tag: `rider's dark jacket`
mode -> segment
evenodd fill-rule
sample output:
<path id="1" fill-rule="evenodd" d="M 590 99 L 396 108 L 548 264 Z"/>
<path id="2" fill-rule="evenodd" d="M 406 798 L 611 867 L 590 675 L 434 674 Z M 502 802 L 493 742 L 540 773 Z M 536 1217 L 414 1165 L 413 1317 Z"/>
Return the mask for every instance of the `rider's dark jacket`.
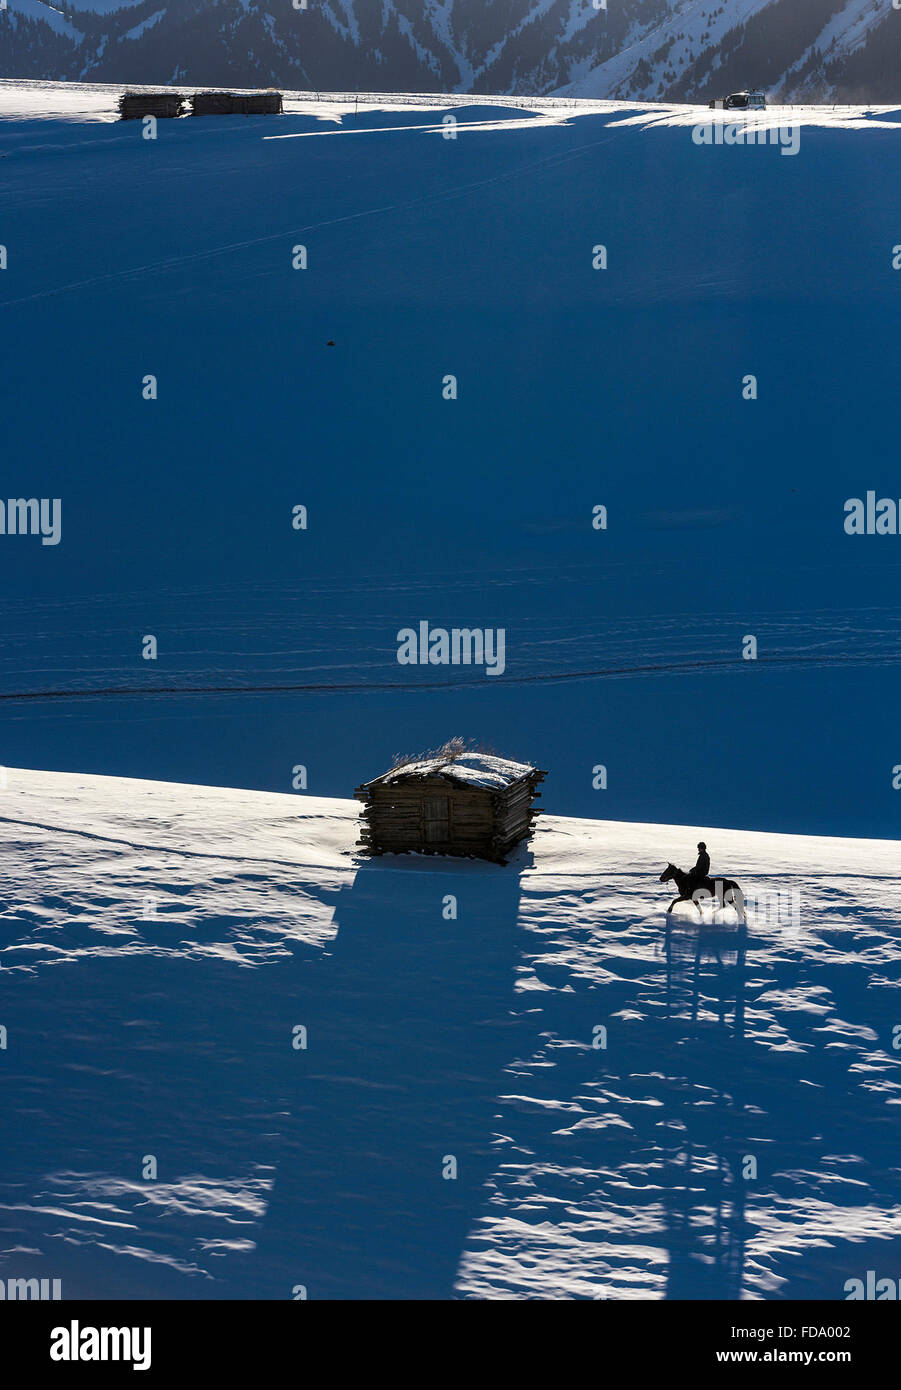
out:
<path id="1" fill-rule="evenodd" d="M 700 881 L 709 877 L 710 865 L 710 859 L 709 854 L 705 851 L 699 852 L 697 863 L 691 873 L 692 878 L 696 881 Z"/>

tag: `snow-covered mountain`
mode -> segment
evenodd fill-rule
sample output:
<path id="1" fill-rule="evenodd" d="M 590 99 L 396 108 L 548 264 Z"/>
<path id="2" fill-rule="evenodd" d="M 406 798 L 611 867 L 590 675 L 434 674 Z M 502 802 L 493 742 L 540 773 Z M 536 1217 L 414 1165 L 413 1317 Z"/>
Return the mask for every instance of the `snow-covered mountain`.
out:
<path id="1" fill-rule="evenodd" d="M 288 1297 L 301 1284 L 310 1298 L 844 1298 L 844 1282 L 872 1270 L 895 1277 L 901 1217 L 896 1138 L 901 1070 L 891 1031 L 899 1015 L 897 843 L 703 830 L 718 869 L 762 896 L 747 933 L 700 937 L 690 908 L 674 920 L 666 949 L 662 863 L 691 856 L 700 829 L 542 816 L 533 840 L 505 866 L 407 856 L 365 861 L 357 856 L 358 806 L 352 801 L 8 769 L 0 823 L 5 889 L 0 925 L 2 1121 L 8 1144 L 0 1187 L 0 1278 L 60 1277 L 63 1297 Z"/>
<path id="2" fill-rule="evenodd" d="M 4 76 L 147 82 L 269 84 L 325 90 L 409 90 L 537 95 L 563 90 L 594 97 L 691 100 L 752 83 L 787 99 L 888 101 L 900 97 L 901 13 L 877 0 L 611 0 L 604 7 L 589 0 L 343 0 L 307 0 L 305 8 L 259 0 L 73 0 L 10 0 L 0 16 Z"/>

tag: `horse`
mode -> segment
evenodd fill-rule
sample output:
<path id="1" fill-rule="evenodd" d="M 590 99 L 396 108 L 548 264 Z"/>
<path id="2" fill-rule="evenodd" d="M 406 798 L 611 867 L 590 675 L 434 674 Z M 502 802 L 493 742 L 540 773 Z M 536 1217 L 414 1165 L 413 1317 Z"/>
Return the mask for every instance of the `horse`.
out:
<path id="1" fill-rule="evenodd" d="M 720 904 L 725 905 L 727 892 L 732 894 L 731 904 L 743 918 L 744 898 L 739 884 L 732 879 L 708 878 L 695 882 L 690 874 L 669 863 L 660 876 L 659 882 L 664 883 L 674 879 L 680 895 L 673 899 L 667 910 L 671 914 L 675 905 L 683 901 L 693 901 L 701 916 L 701 906 L 693 894 L 703 889 L 712 897 L 718 897 Z M 716 885 L 720 885 L 720 894 L 716 890 Z"/>

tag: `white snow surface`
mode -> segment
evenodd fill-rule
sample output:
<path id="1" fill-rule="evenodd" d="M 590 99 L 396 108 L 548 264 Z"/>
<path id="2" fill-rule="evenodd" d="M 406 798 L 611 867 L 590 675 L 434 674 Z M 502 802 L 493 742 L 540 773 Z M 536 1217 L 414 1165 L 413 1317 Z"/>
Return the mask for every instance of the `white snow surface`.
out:
<path id="1" fill-rule="evenodd" d="M 21 1137 L 0 1187 L 0 1275 L 63 1271 L 64 1295 L 215 1296 L 254 1257 L 284 1156 L 290 1110 L 259 1059 L 273 1037 L 279 1056 L 321 1082 L 330 1060 L 322 1029 L 341 1040 L 361 1025 L 366 1040 L 356 1065 L 347 1044 L 332 1085 L 347 1092 L 367 1147 L 396 1175 L 366 1195 L 366 1259 L 385 1241 L 392 1255 L 365 1295 L 383 1297 L 391 1277 L 416 1282 L 416 1254 L 396 1250 L 416 1188 L 417 1168 L 449 1106 L 476 1077 L 486 1096 L 477 1148 L 486 1165 L 452 1254 L 453 1297 L 662 1298 L 686 1259 L 731 1279 L 738 1261 L 741 1297 L 779 1296 L 807 1267 L 839 1299 L 848 1248 L 852 1269 L 901 1235 L 897 1159 L 881 1167 L 872 1136 L 897 1129 L 901 1074 L 890 1031 L 899 1014 L 899 843 L 542 817 L 532 842 L 505 866 L 413 856 L 361 860 L 356 852 L 359 806 L 349 801 L 10 768 L 0 800 L 5 892 L 0 924 L 0 1001 L 10 1044 L 0 1055 L 14 1105 L 17 1069 L 25 1070 L 28 1115 L 7 1117 Z M 673 919 L 686 971 L 667 972 L 662 946 L 670 887 L 657 881 L 666 860 L 689 862 L 701 837 L 712 851 L 714 872 L 738 877 L 746 893 L 797 892 L 801 918 L 795 926 L 750 913 L 747 967 L 723 987 L 705 955 L 694 1024 L 687 999 L 699 930 L 693 908 Z M 732 1143 L 760 1158 L 760 1181 L 722 1187 L 722 1158 Z M 312 1296 L 347 1252 L 329 1236 L 307 1273 Z M 419 1019 L 408 1038 L 398 1004 L 425 989 L 442 1023 Z M 302 1054 L 282 1042 L 323 996 L 329 1004 Z M 319 1146 L 320 1188 L 338 1161 L 312 1117 L 302 1145 Z M 742 1052 L 727 1021 L 738 980 L 745 1005 Z M 365 1068 L 384 1031 L 391 1064 L 369 1077 Z M 137 1156 L 160 1155 L 159 1181 L 142 1182 Z M 467 1009 L 464 1060 L 451 1025 Z M 734 1212 L 724 1235 L 714 1208 L 725 1199 Z M 460 904 L 456 921 L 441 918 L 448 892 Z M 464 1174 L 471 1132 L 456 1134 Z M 609 1030 L 606 1050 L 592 1046 L 598 1024 Z"/>

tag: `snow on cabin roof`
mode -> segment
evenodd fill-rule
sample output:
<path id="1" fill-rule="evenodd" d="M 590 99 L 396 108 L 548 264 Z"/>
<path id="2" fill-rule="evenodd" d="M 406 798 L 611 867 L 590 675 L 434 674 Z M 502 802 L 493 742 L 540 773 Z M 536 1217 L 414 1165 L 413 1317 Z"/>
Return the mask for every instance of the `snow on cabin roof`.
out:
<path id="1" fill-rule="evenodd" d="M 365 785 L 390 784 L 403 779 L 435 776 L 463 785 L 494 790 L 502 790 L 536 770 L 532 765 L 518 762 L 479 752 L 464 752 L 451 758 L 440 756 L 409 762 L 396 767 Z"/>

